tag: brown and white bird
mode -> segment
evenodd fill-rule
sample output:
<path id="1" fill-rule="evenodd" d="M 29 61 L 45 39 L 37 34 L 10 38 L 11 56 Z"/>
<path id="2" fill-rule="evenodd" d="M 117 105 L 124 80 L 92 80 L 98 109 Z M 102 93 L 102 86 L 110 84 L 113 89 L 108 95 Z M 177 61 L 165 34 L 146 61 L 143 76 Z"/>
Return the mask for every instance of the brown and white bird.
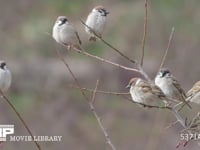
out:
<path id="1" fill-rule="evenodd" d="M 59 16 L 56 21 L 53 28 L 52 36 L 56 41 L 57 43 L 66 45 L 68 48 L 72 48 L 73 46 L 79 49 L 80 49 L 81 41 L 79 37 L 78 33 L 72 24 L 70 24 L 66 16 Z"/>
<path id="2" fill-rule="evenodd" d="M 5 61 L 0 61 L 0 88 L 2 92 L 6 92 L 10 86 L 11 84 L 11 80 L 12 76 L 11 78 L 11 73 L 6 64 Z"/>
<path id="3" fill-rule="evenodd" d="M 168 69 L 164 68 L 162 68 L 158 73 L 156 77 L 155 78 L 155 83 L 159 88 L 160 86 L 160 88 L 166 96 L 172 99 L 180 101 L 186 103 L 190 108 L 192 107 L 188 104 L 187 104 L 186 99 L 187 97 L 185 92 L 178 81 L 176 79 L 171 73 Z"/>
<path id="4" fill-rule="evenodd" d="M 89 40 L 92 41 L 96 41 L 96 37 L 95 34 L 99 36 L 100 37 L 101 37 L 106 23 L 107 15 L 110 13 L 102 6 L 97 6 L 95 7 L 94 7 L 88 16 L 85 25 L 86 23 L 85 31 L 91 36 Z M 92 28 L 92 32 L 91 30 Z"/>
<path id="5" fill-rule="evenodd" d="M 187 100 L 194 103 L 199 104 L 200 104 L 200 81 L 197 81 L 193 86 L 187 93 Z"/>
<path id="6" fill-rule="evenodd" d="M 159 87 L 152 83 L 150 83 L 146 81 L 139 78 L 132 78 L 127 86 L 127 88 L 130 88 L 130 93 L 133 101 L 141 103 L 148 105 L 159 105 L 163 103 L 168 103 L 170 100 L 165 95 Z"/>

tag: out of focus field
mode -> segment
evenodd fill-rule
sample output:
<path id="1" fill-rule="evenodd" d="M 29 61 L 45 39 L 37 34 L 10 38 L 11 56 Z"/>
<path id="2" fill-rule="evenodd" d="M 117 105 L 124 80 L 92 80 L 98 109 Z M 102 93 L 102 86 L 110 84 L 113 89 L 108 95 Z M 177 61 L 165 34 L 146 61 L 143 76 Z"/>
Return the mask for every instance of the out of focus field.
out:
<path id="1" fill-rule="evenodd" d="M 50 37 L 51 31 L 57 16 L 66 15 L 69 19 L 76 27 L 82 40 L 84 49 L 91 53 L 108 59 L 130 67 L 135 67 L 99 41 L 95 43 L 88 42 L 88 36 L 84 31 L 84 26 L 81 24 L 80 19 L 85 20 L 93 7 L 100 4 L 105 6 L 110 12 L 103 38 L 132 58 L 139 60 L 141 52 L 141 42 L 143 34 L 144 14 L 144 0 L 111 0 L 107 1 L 87 0 L 45 0 L 41 1 L 37 0 L 20 0 L 16 1 L 10 0 L 0 1 L 0 58 L 6 61 L 13 75 L 13 80 L 12 85 L 7 95 L 27 122 L 35 135 L 63 135 L 62 142 L 41 142 L 42 149 L 55 150 L 110 150 L 94 117 L 90 111 L 79 90 L 69 87 L 75 83 L 56 53 L 55 49 L 59 49 L 67 59 L 73 71 L 83 87 L 94 88 L 97 79 L 101 80 L 99 89 L 106 91 L 110 91 L 127 92 L 126 85 L 130 78 L 139 75 L 132 72 L 126 71 L 72 52 L 67 52 Z M 175 32 L 165 66 L 171 69 L 186 91 L 198 80 L 200 80 L 200 29 L 200 1 L 196 0 L 150 0 L 148 8 L 148 23 L 147 40 L 145 48 L 145 53 L 144 68 L 153 80 L 160 64 L 161 58 L 167 46 L 169 35 L 173 26 L 175 27 Z M 118 150 L 164 150 L 175 149 L 180 137 L 179 133 L 181 126 L 177 125 L 165 131 L 165 127 L 175 120 L 174 116 L 170 112 L 161 110 L 151 109 L 145 109 L 131 103 L 119 97 L 107 95 L 98 94 L 95 105 L 100 116 L 114 144 Z M 26 131 L 19 120 L 8 105 L 2 99 L 0 102 L 0 124 L 15 124 L 15 135 L 28 135 Z M 36 148 L 34 144 L 30 142 L 9 142 L 3 144 L 3 149 L 35 150 Z M 199 150 L 199 146 L 192 141 L 185 149 Z M 197 112 L 199 106 L 193 105 L 193 112 Z M 184 114 L 188 114 L 190 110 L 185 109 Z"/>

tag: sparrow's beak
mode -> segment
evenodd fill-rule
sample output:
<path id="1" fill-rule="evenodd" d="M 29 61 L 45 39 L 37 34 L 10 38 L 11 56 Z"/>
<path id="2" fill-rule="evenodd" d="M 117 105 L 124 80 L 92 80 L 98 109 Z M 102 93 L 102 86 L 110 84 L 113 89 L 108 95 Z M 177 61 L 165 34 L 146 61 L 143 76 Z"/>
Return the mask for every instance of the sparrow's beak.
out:
<path id="1" fill-rule="evenodd" d="M 110 14 L 110 12 L 106 11 L 105 13 L 106 15 Z"/>
<path id="2" fill-rule="evenodd" d="M 128 89 L 131 87 L 129 84 L 125 87 Z"/>

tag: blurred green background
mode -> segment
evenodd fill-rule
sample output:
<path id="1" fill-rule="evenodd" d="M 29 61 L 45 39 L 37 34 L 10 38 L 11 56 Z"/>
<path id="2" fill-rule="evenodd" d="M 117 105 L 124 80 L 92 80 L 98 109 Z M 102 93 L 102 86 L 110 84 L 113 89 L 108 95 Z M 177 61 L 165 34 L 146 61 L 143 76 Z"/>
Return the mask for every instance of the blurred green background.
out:
<path id="1" fill-rule="evenodd" d="M 21 0 L 15 1 L 11 0 L 0 1 L 0 58 L 6 61 L 13 75 L 13 80 L 12 85 L 7 95 L 27 122 L 35 135 L 63 135 L 62 142 L 40 142 L 42 149 L 52 150 L 57 149 L 62 150 L 66 149 L 79 150 L 108 150 L 111 148 L 106 144 L 102 133 L 94 117 L 90 111 L 88 106 L 81 95 L 79 90 L 69 87 L 74 84 L 72 78 L 59 58 L 57 57 L 55 49 L 59 49 L 67 59 L 70 66 L 83 87 L 94 88 L 97 79 L 101 80 L 99 89 L 106 91 L 111 91 L 128 92 L 125 87 L 130 78 L 139 74 L 123 70 L 72 52 L 67 52 L 50 37 L 52 28 L 57 16 L 66 15 L 69 19 L 76 27 L 83 42 L 83 47 L 93 54 L 97 55 L 130 67 L 135 67 L 114 52 L 109 48 L 99 41 L 92 43 L 88 41 L 88 35 L 84 32 L 84 28 L 79 19 L 85 20 L 88 14 L 94 6 L 101 4 L 110 12 L 103 37 L 126 54 L 134 59 L 139 60 L 141 52 L 141 42 L 143 34 L 144 14 L 144 0 L 111 0 L 107 1 L 87 0 L 61 0 L 57 1 L 53 0 Z M 175 32 L 165 66 L 171 69 L 173 73 L 180 82 L 185 90 L 190 89 L 194 82 L 200 79 L 200 62 L 199 58 L 200 36 L 200 0 L 149 0 L 148 11 L 148 25 L 147 40 L 145 48 L 145 55 L 144 68 L 153 80 L 160 64 L 161 58 L 167 46 L 169 35 L 173 26 L 175 27 Z M 174 116 L 168 111 L 142 108 L 127 101 L 122 98 L 114 96 L 98 94 L 95 104 L 97 111 L 101 117 L 104 125 L 107 129 L 114 144 L 120 150 L 164 150 L 175 149 L 180 137 L 179 132 L 182 128 L 178 125 L 166 130 L 165 127 L 175 120 Z M 0 124 L 15 124 L 15 135 L 28 135 L 23 126 L 11 109 L 2 99 L 0 102 Z M 8 142 L 3 144 L 3 149 L 11 149 L 32 150 L 36 149 L 35 145 L 30 142 Z M 191 142 L 185 149 L 197 150 L 199 147 L 196 142 Z M 194 113 L 199 110 L 199 106 L 193 106 L 192 112 L 186 109 L 181 113 L 187 114 Z"/>

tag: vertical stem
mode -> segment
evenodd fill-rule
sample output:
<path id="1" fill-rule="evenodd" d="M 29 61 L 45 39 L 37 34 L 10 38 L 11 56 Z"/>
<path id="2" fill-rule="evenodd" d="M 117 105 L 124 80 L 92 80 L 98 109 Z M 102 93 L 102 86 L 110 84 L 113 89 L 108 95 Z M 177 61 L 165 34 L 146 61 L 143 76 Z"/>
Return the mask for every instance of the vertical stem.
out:
<path id="1" fill-rule="evenodd" d="M 20 120 L 26 129 L 28 133 L 29 133 L 32 138 L 33 142 L 34 142 L 38 149 L 39 150 L 41 150 L 41 148 L 39 144 L 38 145 L 37 141 L 34 140 L 34 137 L 26 122 L 24 120 L 20 114 L 16 109 L 12 103 L 10 101 L 4 94 L 0 89 L 0 92 L 2 96 L 2 97 L 9 105 L 13 110 Z"/>
<path id="2" fill-rule="evenodd" d="M 147 0 L 145 0 L 145 10 L 144 23 L 144 30 L 142 42 L 142 52 L 141 61 L 140 65 L 143 66 L 144 56 L 144 49 L 146 40 L 147 30 L 147 7 L 148 3 L 147 5 Z"/>
<path id="3" fill-rule="evenodd" d="M 175 28 L 173 26 L 168 40 L 168 42 L 167 49 L 166 49 L 164 54 L 162 58 L 162 60 L 158 71 L 159 73 L 159 71 L 163 66 L 167 56 L 171 43 L 173 36 Z"/>

